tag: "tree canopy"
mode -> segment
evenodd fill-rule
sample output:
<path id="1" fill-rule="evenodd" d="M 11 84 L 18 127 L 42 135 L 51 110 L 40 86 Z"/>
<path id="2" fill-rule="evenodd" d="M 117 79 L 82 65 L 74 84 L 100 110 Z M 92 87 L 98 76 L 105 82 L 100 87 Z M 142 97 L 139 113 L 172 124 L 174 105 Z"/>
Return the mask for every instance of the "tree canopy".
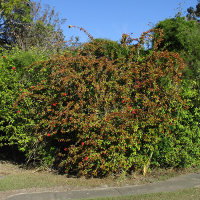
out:
<path id="1" fill-rule="evenodd" d="M 63 47 L 64 41 L 64 36 L 60 27 L 65 20 L 60 20 L 57 13 L 52 9 L 48 6 L 44 9 L 42 8 L 40 3 L 36 3 L 32 1 L 28 0 L 2 0 L 0 4 L 0 45 L 5 48 L 12 46 L 17 46 L 21 49 L 26 50 L 32 46 L 41 47 L 45 49 L 51 48 L 58 49 Z"/>
<path id="2" fill-rule="evenodd" d="M 200 0 L 198 0 L 198 2 L 196 6 L 196 8 L 190 7 L 187 9 L 188 14 L 186 15 L 188 16 L 186 16 L 188 20 L 198 20 L 199 23 L 200 21 Z"/>

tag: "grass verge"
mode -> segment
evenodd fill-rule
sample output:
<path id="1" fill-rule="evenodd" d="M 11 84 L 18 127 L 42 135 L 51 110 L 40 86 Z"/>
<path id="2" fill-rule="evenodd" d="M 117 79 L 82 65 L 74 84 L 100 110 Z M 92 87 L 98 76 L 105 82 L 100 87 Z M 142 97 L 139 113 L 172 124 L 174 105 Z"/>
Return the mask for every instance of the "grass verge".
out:
<path id="1" fill-rule="evenodd" d="M 189 189 L 181 190 L 176 192 L 160 193 L 147 194 L 141 195 L 128 196 L 116 197 L 103 198 L 89 199 L 92 200 L 199 200 L 200 198 L 200 188 L 191 188 L 193 189 Z"/>
<path id="2" fill-rule="evenodd" d="M 65 189 L 83 189 L 99 187 L 110 187 L 114 186 L 115 187 L 133 185 L 139 185 L 144 184 L 151 183 L 164 180 L 183 174 L 199 171 L 199 167 L 197 168 L 193 168 L 181 170 L 167 169 L 168 170 L 160 169 L 155 169 L 148 173 L 145 177 L 138 172 L 131 174 L 133 175 L 124 176 L 116 175 L 101 179 L 99 178 L 93 178 L 87 179 L 83 177 L 79 178 L 72 177 L 68 179 L 66 175 L 59 175 L 54 172 L 46 171 L 38 171 L 35 169 L 28 170 L 23 168 L 19 165 L 13 164 L 9 162 L 0 161 L 0 191 L 18 190 L 22 189 L 35 188 L 46 188 L 61 187 Z"/>

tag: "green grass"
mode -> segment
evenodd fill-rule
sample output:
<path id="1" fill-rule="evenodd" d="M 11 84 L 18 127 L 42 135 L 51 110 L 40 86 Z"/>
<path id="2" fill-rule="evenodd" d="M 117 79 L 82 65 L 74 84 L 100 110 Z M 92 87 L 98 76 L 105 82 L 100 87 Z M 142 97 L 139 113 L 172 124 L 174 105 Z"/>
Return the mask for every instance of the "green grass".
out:
<path id="1" fill-rule="evenodd" d="M 176 192 L 160 193 L 147 194 L 141 195 L 128 196 L 118 197 L 101 198 L 93 199 L 96 200 L 200 200 L 200 188 L 191 188 L 193 189 L 189 189 L 181 190 Z M 90 200 L 92 200 L 91 198 Z"/>
<path id="2" fill-rule="evenodd" d="M 70 189 L 79 189 L 99 187 L 110 187 L 114 186 L 118 187 L 126 185 L 137 185 L 149 183 L 169 178 L 176 175 L 176 173 L 172 171 L 162 170 L 157 170 L 151 175 L 144 177 L 141 173 L 136 173 L 132 175 L 124 177 L 119 175 L 107 177 L 102 179 L 98 178 L 93 178 L 87 179 L 83 177 L 77 178 L 74 177 L 68 178 L 64 175 L 59 175 L 51 172 L 39 171 L 37 169 L 27 170 L 22 167 L 18 165 L 7 162 L 0 161 L 0 176 L 2 176 L 5 178 L 0 179 L 0 191 L 4 191 L 24 189 L 33 188 L 41 188 L 62 187 L 66 187 Z"/>
<path id="3" fill-rule="evenodd" d="M 58 175 L 57 176 L 49 174 L 41 174 L 36 173 L 36 174 L 23 173 L 21 174 L 16 174 L 7 176 L 1 179 L 0 180 L 0 191 L 15 190 L 19 189 L 34 188 L 46 188 L 65 185 L 67 184 L 67 182 L 66 178 L 63 177 Z"/>
<path id="4" fill-rule="evenodd" d="M 0 180 L 0 197 L 3 192 L 10 193 L 14 190 L 18 190 L 22 189 L 26 191 L 26 190 L 30 189 L 39 188 L 37 189 L 44 192 L 47 187 L 51 192 L 53 189 L 57 190 L 59 186 L 61 191 L 68 189 L 72 190 L 77 189 L 85 189 L 97 187 L 118 187 L 126 185 L 138 185 L 150 183 L 168 179 L 172 177 L 193 172 L 199 172 L 199 167 L 188 169 L 189 170 L 178 171 L 171 169 L 166 170 L 157 169 L 150 171 L 146 177 L 145 177 L 139 173 L 136 173 L 126 177 L 120 176 L 109 177 L 101 179 L 94 178 L 87 179 L 83 177 L 79 178 L 72 177 L 68 179 L 66 175 L 59 175 L 52 172 L 44 171 L 39 171 L 35 169 L 28 170 L 18 165 L 7 162 L 0 162 L 0 176 L 4 176 Z M 157 193 L 145 195 L 108 198 L 97 199 L 99 200 L 163 200 L 180 200 L 200 200 L 200 188 L 194 188 L 176 192 L 164 193 Z"/>

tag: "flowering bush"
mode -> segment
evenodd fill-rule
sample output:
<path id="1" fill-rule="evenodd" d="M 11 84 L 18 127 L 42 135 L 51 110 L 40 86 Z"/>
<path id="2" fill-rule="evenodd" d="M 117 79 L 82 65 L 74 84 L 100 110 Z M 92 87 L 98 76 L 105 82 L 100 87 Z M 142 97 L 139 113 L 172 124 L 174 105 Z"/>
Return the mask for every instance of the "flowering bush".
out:
<path id="1" fill-rule="evenodd" d="M 16 113 L 18 109 L 21 118 L 26 118 L 33 119 L 34 138 L 33 143 L 26 147 L 29 154 L 29 158 L 37 160 L 42 160 L 47 164 L 52 166 L 54 164 L 67 173 L 73 173 L 88 176 L 104 176 L 111 173 L 126 173 L 136 169 L 147 168 L 151 159 L 158 162 L 159 157 L 156 153 L 159 147 L 158 146 L 163 137 L 168 138 L 173 137 L 173 129 L 171 123 L 175 123 L 178 119 L 177 114 L 183 103 L 179 95 L 180 89 L 179 85 L 183 64 L 182 60 L 177 53 L 173 53 L 166 51 L 157 51 L 157 45 L 161 41 L 161 37 L 154 43 L 151 50 L 145 50 L 145 45 L 151 41 L 153 29 L 142 35 L 135 46 L 131 42 L 135 40 L 128 37 L 119 44 L 105 40 L 94 40 L 84 45 L 81 49 L 56 56 L 47 61 L 34 65 L 29 69 L 28 76 L 35 81 L 32 86 L 22 92 L 18 100 L 15 105 Z M 161 36 L 163 34 L 158 30 L 154 30 L 159 32 Z"/>

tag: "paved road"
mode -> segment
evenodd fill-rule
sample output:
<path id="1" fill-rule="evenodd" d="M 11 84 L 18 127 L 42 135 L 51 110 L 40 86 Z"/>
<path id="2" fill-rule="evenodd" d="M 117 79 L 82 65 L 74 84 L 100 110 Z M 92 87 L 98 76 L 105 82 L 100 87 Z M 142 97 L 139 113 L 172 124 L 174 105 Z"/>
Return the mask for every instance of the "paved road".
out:
<path id="1" fill-rule="evenodd" d="M 90 198 L 106 197 L 121 196 L 130 195 L 145 194 L 149 193 L 166 192 L 174 191 L 183 189 L 196 187 L 200 187 L 200 171 L 199 173 L 195 173 L 186 175 L 182 175 L 165 181 L 161 181 L 156 183 L 149 184 L 137 186 L 116 187 L 104 188 L 100 188 L 84 190 L 75 190 L 63 192 L 52 192 L 38 193 L 20 194 L 8 197 L 7 200 L 69 200 L 73 199 Z"/>

